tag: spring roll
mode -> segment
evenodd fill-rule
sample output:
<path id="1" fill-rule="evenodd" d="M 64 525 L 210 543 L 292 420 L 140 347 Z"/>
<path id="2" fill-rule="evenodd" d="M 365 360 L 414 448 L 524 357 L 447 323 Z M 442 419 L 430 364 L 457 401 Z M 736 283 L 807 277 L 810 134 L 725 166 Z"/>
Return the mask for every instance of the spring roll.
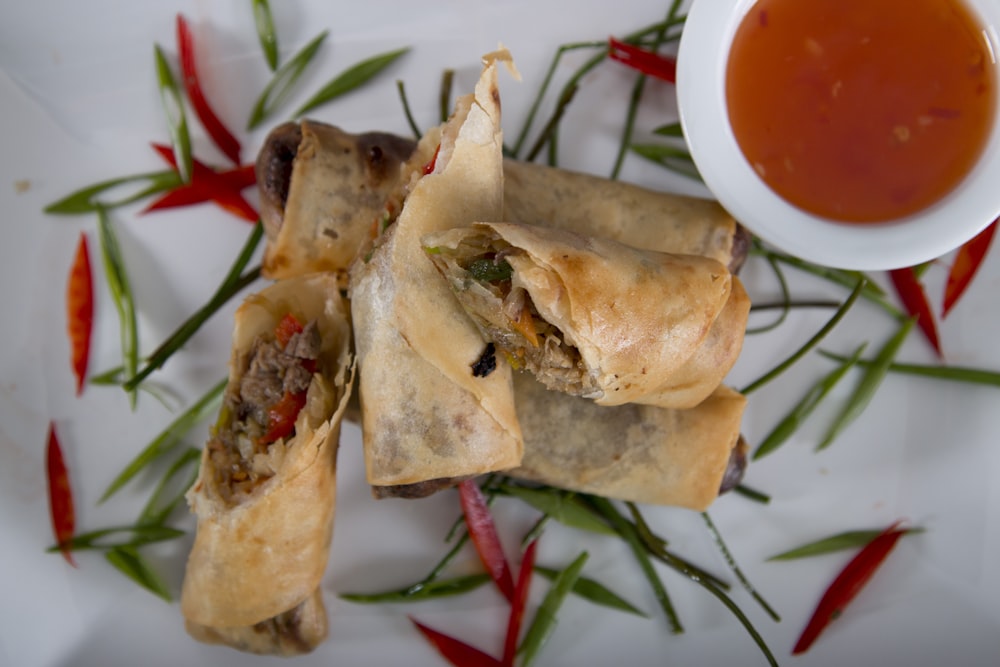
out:
<path id="1" fill-rule="evenodd" d="M 715 259 L 737 274 L 749 250 L 750 235 L 716 201 L 655 191 L 631 184 L 544 165 L 507 160 L 504 167 L 505 173 L 504 220 L 568 230 L 589 236 L 604 237 L 638 248 L 663 252 L 698 255 Z"/>
<path id="2" fill-rule="evenodd" d="M 710 258 L 642 250 L 604 238 L 589 237 L 568 231 L 514 223 L 477 223 L 472 226 L 425 235 L 422 240 L 429 255 L 481 332 L 516 366 L 526 367 L 548 388 L 587 398 L 606 406 L 635 402 L 671 408 L 689 408 L 703 401 L 722 381 L 740 353 L 749 305 L 738 280 L 719 262 Z"/>
<path id="3" fill-rule="evenodd" d="M 256 162 L 258 188 L 261 194 L 261 214 L 267 238 L 261 274 L 272 279 L 281 279 L 313 272 L 334 272 L 342 289 L 346 289 L 348 268 L 383 213 L 389 193 L 398 187 L 403 162 L 413 153 L 414 142 L 390 134 L 377 132 L 350 134 L 328 124 L 305 120 L 298 123 L 285 123 L 272 130 Z"/>
<path id="4" fill-rule="evenodd" d="M 514 406 L 510 367 L 502 361 L 488 372 L 474 372 L 488 345 L 453 297 L 420 246 L 420 239 L 425 233 L 466 225 L 477 219 L 497 219 L 502 213 L 502 140 L 496 70 L 498 61 L 510 62 L 506 50 L 484 57 L 484 68 L 474 93 L 460 98 L 449 122 L 422 142 L 430 146 L 431 162 L 411 168 L 400 214 L 352 268 L 349 294 L 359 365 L 359 389 L 367 479 L 376 496 L 424 496 L 464 478 L 519 465 L 523 444 Z"/>
<path id="5" fill-rule="evenodd" d="M 326 616 L 319 590 L 329 554 L 335 507 L 335 466 L 341 418 L 354 377 L 348 311 L 332 274 L 314 274 L 278 282 L 247 298 L 236 312 L 228 381 L 219 418 L 203 451 L 199 476 L 186 497 L 197 520 L 195 540 L 188 559 L 180 604 L 189 632 L 197 638 L 226 643 L 245 650 L 279 654 L 300 653 L 313 648 L 326 634 Z"/>
<path id="6" fill-rule="evenodd" d="M 277 278 L 315 270 L 333 270 L 342 276 L 369 236 L 374 222 L 381 219 L 390 194 L 401 185 L 400 172 L 417 147 L 417 142 L 390 134 L 375 132 L 352 135 L 318 121 L 303 120 L 300 124 L 288 123 L 272 130 L 258 156 L 257 169 L 261 208 L 268 240 L 263 269 L 264 275 Z M 746 258 L 750 235 L 717 202 L 663 192 L 567 170 L 507 159 L 504 163 L 504 214 L 498 219 L 570 230 L 588 235 L 606 237 L 643 249 L 708 256 L 726 264 L 734 274 Z M 424 154 L 417 161 L 422 165 L 432 157 Z"/>
<path id="7" fill-rule="evenodd" d="M 747 399 L 740 394 L 722 385 L 694 409 L 678 410 L 635 404 L 607 407 L 563 393 L 550 391 L 528 374 L 517 374 L 514 379 L 517 410 L 525 435 L 525 451 L 521 466 L 507 473 L 514 477 L 575 491 L 646 504 L 677 506 L 704 511 L 720 493 L 737 484 L 745 466 L 745 447 L 740 437 L 740 424 Z"/>

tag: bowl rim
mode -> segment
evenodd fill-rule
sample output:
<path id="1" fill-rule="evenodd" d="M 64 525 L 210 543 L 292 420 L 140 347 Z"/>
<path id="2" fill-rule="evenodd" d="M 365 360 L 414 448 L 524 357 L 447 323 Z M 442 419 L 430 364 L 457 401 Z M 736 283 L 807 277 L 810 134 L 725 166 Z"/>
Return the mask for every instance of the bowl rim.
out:
<path id="1" fill-rule="evenodd" d="M 731 215 L 758 237 L 784 251 L 816 264 L 851 270 L 889 270 L 923 263 L 948 253 L 976 235 L 1000 215 L 1000 119 L 996 119 L 978 163 L 953 191 L 927 209 L 891 222 L 858 224 L 832 221 L 810 214 L 786 202 L 762 181 L 742 153 L 729 124 L 725 90 L 725 78 L 731 41 L 738 27 L 756 0 L 693 0 L 680 41 L 677 60 L 677 93 L 680 122 L 693 160 L 708 189 Z M 1000 99 L 1000 41 L 996 32 L 1000 19 L 1000 0 L 961 0 L 979 17 L 994 55 L 994 70 Z"/>

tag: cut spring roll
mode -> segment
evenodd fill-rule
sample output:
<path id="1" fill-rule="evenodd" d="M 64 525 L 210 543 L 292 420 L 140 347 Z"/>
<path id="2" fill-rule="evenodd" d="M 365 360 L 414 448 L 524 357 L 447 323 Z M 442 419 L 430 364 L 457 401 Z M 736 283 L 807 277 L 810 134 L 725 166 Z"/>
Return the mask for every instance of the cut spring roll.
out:
<path id="1" fill-rule="evenodd" d="M 747 399 L 737 392 L 722 385 L 693 409 L 677 410 L 634 404 L 612 407 L 599 406 L 590 401 L 549 390 L 527 374 L 517 374 L 514 379 L 518 413 L 525 435 L 525 453 L 521 466 L 507 473 L 514 477 L 571 490 L 640 503 L 677 506 L 702 511 L 721 493 L 738 483 L 745 467 L 745 448 L 740 437 L 740 423 Z"/>
<path id="2" fill-rule="evenodd" d="M 481 331 L 515 366 L 529 369 L 545 386 L 609 406 L 633 402 L 672 408 L 691 408 L 705 399 L 722 381 L 739 355 L 750 304 L 738 280 L 718 261 L 704 257 L 641 250 L 605 238 L 589 237 L 567 231 L 522 224 L 486 222 L 423 236 L 423 242 L 430 258 L 450 285 L 457 298 Z"/>
<path id="3" fill-rule="evenodd" d="M 502 51 L 484 57 L 484 68 L 474 93 L 461 98 L 447 124 L 424 139 L 431 157 L 428 165 L 412 165 L 400 214 L 352 268 L 349 294 L 359 365 L 359 392 L 367 479 L 377 497 L 395 496 L 420 497 L 468 477 L 519 465 L 524 447 L 514 407 L 510 367 L 501 361 L 487 372 L 476 372 L 487 345 L 451 294 L 420 247 L 420 238 L 426 233 L 470 224 L 475 219 L 497 219 L 502 213 L 502 140 L 496 70 L 498 61 L 509 62 L 509 53 Z"/>
<path id="4" fill-rule="evenodd" d="M 191 635 L 261 653 L 292 654 L 311 650 L 326 634 L 326 615 L 318 588 L 327 564 L 335 510 L 335 468 L 341 418 L 350 392 L 353 370 L 348 313 L 333 274 L 314 274 L 278 282 L 247 298 L 236 312 L 228 382 L 219 418 L 204 449 L 198 478 L 186 497 L 197 520 L 195 540 L 189 556 L 182 589 L 181 608 Z"/>
<path id="5" fill-rule="evenodd" d="M 383 214 L 388 196 L 399 184 L 401 166 L 414 150 L 414 143 L 410 140 L 380 132 L 350 134 L 328 124 L 305 120 L 298 123 L 285 123 L 272 130 L 256 162 L 258 189 L 261 194 L 261 214 L 267 238 L 261 273 L 270 279 L 281 279 L 313 272 L 334 272 L 342 289 L 347 287 L 347 271 L 362 244 L 370 237 L 371 231 Z"/>

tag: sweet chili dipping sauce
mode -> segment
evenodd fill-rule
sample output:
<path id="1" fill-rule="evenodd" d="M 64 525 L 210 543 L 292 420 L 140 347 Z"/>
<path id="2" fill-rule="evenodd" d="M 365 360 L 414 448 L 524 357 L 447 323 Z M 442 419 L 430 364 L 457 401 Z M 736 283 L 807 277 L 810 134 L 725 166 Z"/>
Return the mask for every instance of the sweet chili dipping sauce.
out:
<path id="1" fill-rule="evenodd" d="M 746 158 L 771 189 L 790 203 L 816 215 L 843 222 L 864 223 L 897 219 L 927 208 L 953 190 L 976 163 L 992 129 L 995 115 L 996 79 L 994 54 L 977 18 L 960 0 L 758 0 L 747 13 L 736 33 L 729 56 L 726 85 L 729 118 L 738 143 Z"/>

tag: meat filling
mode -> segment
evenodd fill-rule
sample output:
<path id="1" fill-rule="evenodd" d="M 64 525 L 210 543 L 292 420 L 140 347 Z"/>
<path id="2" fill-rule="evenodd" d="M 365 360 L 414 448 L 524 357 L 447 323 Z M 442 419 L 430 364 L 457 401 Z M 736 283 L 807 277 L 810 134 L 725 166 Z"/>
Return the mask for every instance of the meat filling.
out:
<path id="1" fill-rule="evenodd" d="M 278 422 L 293 424 L 304 400 L 319 358 L 321 341 L 315 322 L 311 321 L 291 336 L 283 346 L 274 336 L 259 335 L 253 342 L 248 352 L 240 357 L 233 371 L 240 379 L 238 383 L 230 383 L 224 396 L 219 426 L 208 446 L 217 477 L 217 487 L 225 500 L 229 501 L 249 493 L 259 484 L 275 473 L 275 462 L 269 454 L 273 444 L 280 437 L 290 436 L 294 432 L 282 431 Z"/>

